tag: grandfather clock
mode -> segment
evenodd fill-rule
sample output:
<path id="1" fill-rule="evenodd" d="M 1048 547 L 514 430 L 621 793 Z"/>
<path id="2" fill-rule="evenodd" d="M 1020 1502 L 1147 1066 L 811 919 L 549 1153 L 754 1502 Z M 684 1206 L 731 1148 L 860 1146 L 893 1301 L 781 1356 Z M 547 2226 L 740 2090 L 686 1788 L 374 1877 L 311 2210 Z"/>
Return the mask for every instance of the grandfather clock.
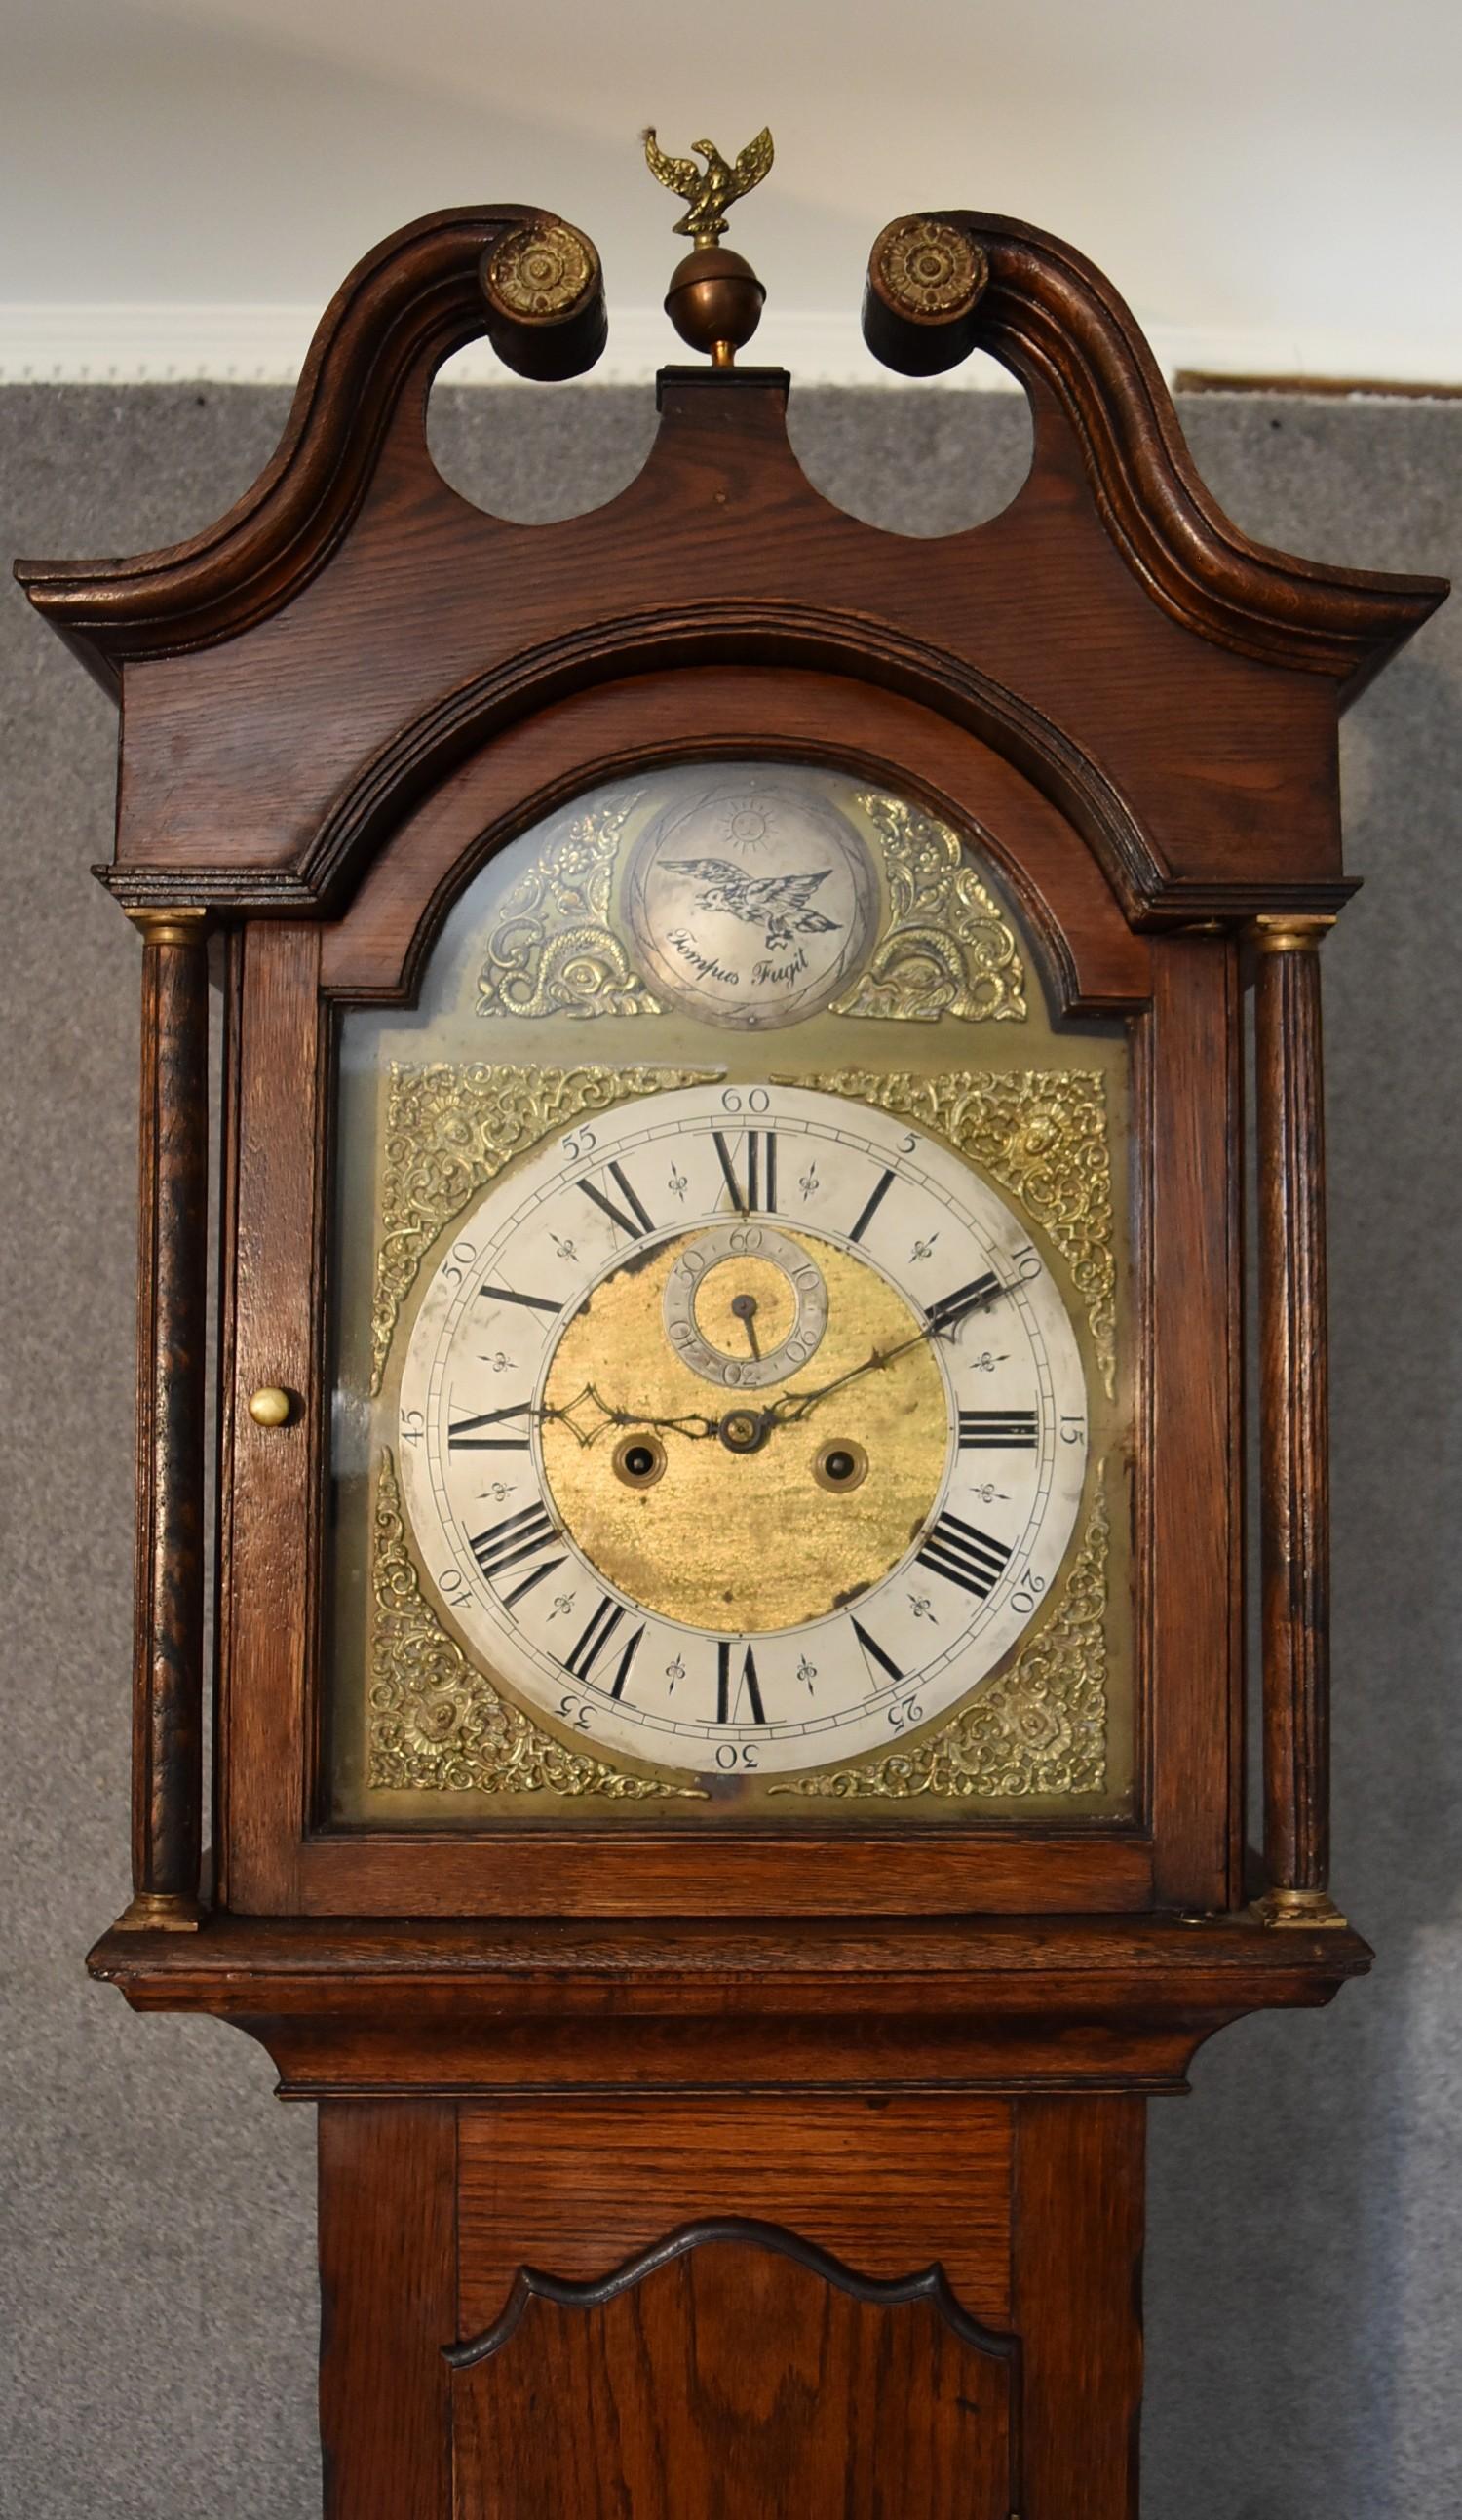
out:
<path id="1" fill-rule="evenodd" d="M 657 442 L 640 478 L 598 512 L 528 527 L 474 511 L 436 474 L 423 427 L 433 372 L 481 333 L 526 378 L 581 374 L 606 335 L 593 244 L 543 210 L 502 205 L 426 217 L 369 255 L 324 316 L 278 456 L 217 527 L 138 561 L 22 566 L 29 597 L 123 705 L 114 896 L 142 938 L 143 1084 L 134 1898 L 89 1962 L 138 2008 L 217 2014 L 265 2043 L 287 2096 L 319 2104 L 325 2505 L 332 2520 L 1133 2520 L 1145 2112 L 1212 2031 L 1257 2007 L 1323 2004 L 1369 1958 L 1327 1884 L 1326 1404 L 1318 945 L 1341 907 L 1337 713 L 1444 596 L 1442 583 L 1319 567 L 1249 543 L 1206 496 L 1146 346 L 1112 290 L 1071 248 L 1015 221 L 957 211 L 898 219 L 871 250 L 864 329 L 886 364 L 931 376 L 982 348 L 1015 373 L 1035 418 L 1031 476 L 1001 516 L 942 540 L 875 532 L 818 496 L 788 451 L 785 374 L 743 364 L 762 285 L 723 241 L 728 204 L 771 164 L 767 133 L 735 161 L 648 157 L 688 205 L 667 309 L 698 361 L 661 373 Z M 1246 1422 L 1261 1436 L 1263 1855 L 1245 1851 Z M 1257 1242 L 1258 1336 L 1245 1348 L 1245 1245 Z"/>

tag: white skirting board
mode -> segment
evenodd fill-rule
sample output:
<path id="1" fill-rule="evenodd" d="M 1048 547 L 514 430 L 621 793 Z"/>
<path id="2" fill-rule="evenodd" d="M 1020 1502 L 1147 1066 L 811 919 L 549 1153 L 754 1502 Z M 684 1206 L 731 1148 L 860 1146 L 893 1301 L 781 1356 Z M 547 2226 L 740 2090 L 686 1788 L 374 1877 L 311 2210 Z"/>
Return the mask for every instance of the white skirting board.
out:
<path id="1" fill-rule="evenodd" d="M 277 385 L 296 379 L 320 309 L 294 303 L 67 302 L 0 302 L 0 382 L 114 383 L 211 382 Z M 1364 379 L 1401 385 L 1462 385 L 1462 338 L 1415 338 L 1363 330 L 1186 327 L 1152 321 L 1144 325 L 1159 363 L 1170 378 L 1181 371 L 1248 379 Z M 874 360 L 862 340 L 857 310 L 786 310 L 771 306 L 746 363 L 785 365 L 802 384 L 908 386 Z M 608 348 L 587 382 L 613 384 L 646 382 L 659 367 L 687 356 L 658 307 L 611 307 Z M 459 353 L 449 365 L 453 382 L 515 382 L 483 340 Z M 978 356 L 933 385 L 959 389 L 1004 387 L 1012 382 L 993 361 Z"/>

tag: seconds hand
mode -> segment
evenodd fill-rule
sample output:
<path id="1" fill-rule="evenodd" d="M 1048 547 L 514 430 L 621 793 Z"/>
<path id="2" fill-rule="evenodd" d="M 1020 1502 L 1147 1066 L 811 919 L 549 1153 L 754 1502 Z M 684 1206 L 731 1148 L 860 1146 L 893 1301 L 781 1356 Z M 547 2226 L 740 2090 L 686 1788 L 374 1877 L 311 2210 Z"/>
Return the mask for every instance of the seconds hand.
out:
<path id="1" fill-rule="evenodd" d="M 756 1298 L 747 1292 L 733 1298 L 731 1308 L 732 1316 L 743 1323 L 753 1358 L 757 1362 L 761 1362 L 761 1353 L 754 1327 L 754 1317 L 758 1309 Z"/>

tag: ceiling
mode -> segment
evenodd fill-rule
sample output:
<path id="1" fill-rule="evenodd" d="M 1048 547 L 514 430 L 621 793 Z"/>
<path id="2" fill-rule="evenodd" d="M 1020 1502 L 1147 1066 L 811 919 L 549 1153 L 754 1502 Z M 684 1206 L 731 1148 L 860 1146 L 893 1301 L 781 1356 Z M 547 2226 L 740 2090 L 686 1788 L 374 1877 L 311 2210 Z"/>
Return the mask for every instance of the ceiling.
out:
<path id="1" fill-rule="evenodd" d="M 964 0 L 739 0 L 717 15 L 653 0 L 615 10 L 565 0 L 0 0 L 5 128 L 0 223 L 0 375 L 71 372 L 91 343 L 96 373 L 146 374 L 197 355 L 205 373 L 288 373 L 316 313 L 357 255 L 394 226 L 438 205 L 497 199 L 541 202 L 590 229 L 602 251 L 615 326 L 611 374 L 635 373 L 675 349 L 657 307 L 674 253 L 672 206 L 643 170 L 636 134 L 650 120 L 673 150 L 708 127 L 731 155 L 769 119 L 778 147 L 775 174 L 732 225 L 772 292 L 760 351 L 828 374 L 867 377 L 855 320 L 869 242 L 887 217 L 918 207 L 971 206 L 1024 216 L 1076 242 L 1115 279 L 1172 364 L 1462 381 L 1462 11 L 1453 0 L 1026 0 L 1005 8 Z"/>

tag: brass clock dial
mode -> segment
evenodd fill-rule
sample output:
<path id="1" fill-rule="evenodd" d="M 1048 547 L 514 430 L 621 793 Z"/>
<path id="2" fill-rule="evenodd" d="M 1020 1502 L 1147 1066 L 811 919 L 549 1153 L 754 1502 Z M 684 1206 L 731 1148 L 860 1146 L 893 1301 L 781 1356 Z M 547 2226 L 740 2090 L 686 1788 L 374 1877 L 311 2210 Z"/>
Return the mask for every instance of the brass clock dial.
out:
<path id="1" fill-rule="evenodd" d="M 979 1686 L 1040 1610 L 1063 1563 L 1083 1489 L 1088 1423 L 1079 1342 L 1044 1256 L 1022 1218 L 947 1148 L 890 1116 L 815 1091 L 769 1085 L 693 1087 L 607 1112 L 540 1148 L 465 1216 L 421 1303 L 402 1374 L 398 1430 L 406 1507 L 426 1582 L 468 1649 L 527 1705 L 605 1754 L 704 1775 L 775 1774 L 847 1759 L 933 1722 Z"/>

